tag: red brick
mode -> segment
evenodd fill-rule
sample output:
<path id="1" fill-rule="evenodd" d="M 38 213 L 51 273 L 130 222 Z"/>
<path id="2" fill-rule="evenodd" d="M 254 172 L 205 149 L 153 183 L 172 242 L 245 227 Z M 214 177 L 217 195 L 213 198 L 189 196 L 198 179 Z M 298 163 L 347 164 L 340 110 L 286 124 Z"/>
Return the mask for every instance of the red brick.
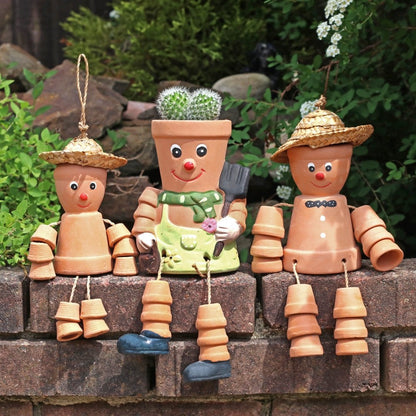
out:
<path id="1" fill-rule="evenodd" d="M 146 282 L 154 277 L 137 276 L 127 277 L 118 277 L 110 275 L 91 278 L 91 297 L 98 297 L 102 299 L 108 313 L 106 320 L 110 328 L 110 335 L 128 332 L 137 332 L 141 330 L 140 316 L 142 307 L 141 300 Z M 255 312 L 256 280 L 250 275 L 240 272 L 221 276 L 212 277 L 212 301 L 221 303 L 228 322 L 228 331 L 232 335 L 246 336 L 254 332 Z M 68 301 L 74 279 L 67 277 L 58 277 L 49 282 L 31 282 L 30 286 L 31 296 L 31 331 L 38 333 L 55 333 L 55 322 L 54 317 L 60 301 Z M 206 280 L 193 277 L 177 278 L 166 278 L 170 283 L 173 300 L 172 310 L 173 320 L 170 328 L 174 334 L 195 334 L 196 330 L 194 325 L 199 304 L 207 302 Z M 80 278 L 77 287 L 73 301 L 78 303 L 86 297 L 86 278 Z"/>
<path id="2" fill-rule="evenodd" d="M 23 286 L 24 278 L 24 274 L 21 269 L 11 268 L 2 268 L 0 271 L 0 333 L 16 333 L 23 332 L 24 328 L 24 314 L 23 297 L 24 291 Z"/>
<path id="3" fill-rule="evenodd" d="M 341 399 L 322 399 L 312 400 L 308 399 L 295 401 L 275 400 L 273 406 L 272 416 L 314 416 L 318 415 L 333 416 L 349 416 L 366 415 L 389 416 L 393 415 L 406 416 L 414 416 L 416 407 L 416 397 L 370 397 L 362 398 L 358 397 Z"/>
<path id="4" fill-rule="evenodd" d="M 262 403 L 251 400 L 240 402 L 214 402 L 216 401 L 194 403 L 190 402 L 152 402 L 148 401 L 131 404 L 120 405 L 116 407 L 103 403 L 82 404 L 69 406 L 46 405 L 42 406 L 42 416 L 94 416 L 98 415 L 103 416 L 135 416 L 139 415 L 154 416 L 181 416 L 185 415 L 200 416 L 216 416 L 220 415 L 235 416 L 261 416 Z"/>
<path id="5" fill-rule="evenodd" d="M 350 286 L 356 286 L 360 288 L 367 311 L 366 324 L 369 329 L 384 329 L 399 328 L 403 326 L 416 326 L 416 310 L 413 306 L 416 302 L 416 259 L 406 259 L 395 270 L 382 273 L 374 270 L 368 260 L 364 260 L 362 269 L 348 274 Z M 288 285 L 295 284 L 294 275 L 288 271 L 262 276 L 262 301 L 264 318 L 270 327 L 276 329 L 287 330 L 287 321 L 284 314 Z M 323 329 L 332 329 L 334 325 L 332 313 L 335 298 L 336 288 L 345 286 L 344 276 L 340 274 L 323 276 L 300 275 L 301 283 L 308 283 L 312 285 L 319 310 L 318 322 Z"/>
<path id="6" fill-rule="evenodd" d="M 21 340 L 17 341 L 0 341 L 0 396 L 52 396 L 61 395 L 72 396 L 76 395 L 85 396 L 132 396 L 147 393 L 149 388 L 149 370 L 150 362 L 146 358 L 139 356 L 125 356 L 118 353 L 116 347 L 116 341 L 104 341 L 84 340 L 65 343 L 44 340 L 32 341 Z"/>
<path id="7" fill-rule="evenodd" d="M 9 402 L 4 402 L 0 403 L 0 415 L 3 416 L 33 416 L 33 412 L 32 403 L 28 402 L 23 402 L 7 401 Z"/>
<path id="8" fill-rule="evenodd" d="M 313 393 L 360 392 L 377 390 L 379 386 L 379 341 L 374 339 L 368 339 L 369 349 L 369 355 L 338 357 L 334 355 L 335 345 L 335 340 L 320 337 L 324 347 L 324 355 L 319 357 L 308 357 L 293 359 L 289 358 L 289 343 L 285 338 L 262 339 L 253 339 L 249 341 L 236 341 L 230 342 L 229 347 L 231 355 L 232 373 L 231 378 L 217 381 L 186 384 L 182 383 L 182 372 L 187 365 L 198 360 L 198 348 L 195 342 L 187 341 L 181 341 L 171 342 L 169 355 L 159 357 L 156 363 L 156 390 L 158 395 L 165 396 L 185 396 L 210 395 L 217 394 L 222 396 L 236 395 L 298 393 Z"/>
<path id="9" fill-rule="evenodd" d="M 390 392 L 416 392 L 416 375 L 415 371 L 416 365 L 416 338 L 396 338 L 385 342 L 382 347 L 383 355 L 382 353 L 383 360 L 382 364 L 383 368 L 383 378 L 382 382 L 384 389 Z"/>

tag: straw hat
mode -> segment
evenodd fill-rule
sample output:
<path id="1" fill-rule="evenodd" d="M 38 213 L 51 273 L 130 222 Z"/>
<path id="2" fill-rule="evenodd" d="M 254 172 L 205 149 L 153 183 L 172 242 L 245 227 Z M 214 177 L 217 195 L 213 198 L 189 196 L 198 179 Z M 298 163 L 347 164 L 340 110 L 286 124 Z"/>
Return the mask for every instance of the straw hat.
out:
<path id="1" fill-rule="evenodd" d="M 57 151 L 43 152 L 39 154 L 39 157 L 48 162 L 54 164 L 71 164 L 109 169 L 114 169 L 126 164 L 127 160 L 125 158 L 106 153 L 104 153 L 100 145 L 96 143 L 93 139 L 88 138 L 85 133 L 75 138 L 68 143 L 63 150 Z"/>
<path id="2" fill-rule="evenodd" d="M 370 137 L 374 130 L 373 125 L 362 125 L 355 127 L 346 127 L 342 121 L 335 113 L 323 109 L 326 98 L 322 97 L 315 105 L 319 108 L 308 114 L 299 122 L 290 138 L 282 145 L 278 149 L 271 157 L 273 161 L 281 163 L 288 163 L 287 150 L 294 147 L 304 146 L 308 146 L 312 148 L 318 148 L 336 144 L 347 143 L 351 143 L 354 147 L 361 144 Z"/>

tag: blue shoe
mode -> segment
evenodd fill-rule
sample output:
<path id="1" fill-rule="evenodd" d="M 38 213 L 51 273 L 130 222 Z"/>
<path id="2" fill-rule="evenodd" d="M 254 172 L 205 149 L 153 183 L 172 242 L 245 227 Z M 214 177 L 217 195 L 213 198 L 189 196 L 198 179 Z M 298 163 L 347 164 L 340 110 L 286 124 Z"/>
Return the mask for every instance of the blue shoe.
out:
<path id="1" fill-rule="evenodd" d="M 186 367 L 182 374 L 185 383 L 203 381 L 208 381 L 226 378 L 229 378 L 231 375 L 231 367 L 230 360 L 225 361 L 213 362 L 206 360 L 204 361 L 199 361 L 191 364 Z"/>
<path id="2" fill-rule="evenodd" d="M 167 354 L 169 351 L 169 345 L 170 338 L 164 338 L 151 331 L 145 330 L 141 334 L 131 333 L 126 334 L 120 337 L 117 342 L 117 349 L 120 354 L 133 354 L 156 355 Z"/>

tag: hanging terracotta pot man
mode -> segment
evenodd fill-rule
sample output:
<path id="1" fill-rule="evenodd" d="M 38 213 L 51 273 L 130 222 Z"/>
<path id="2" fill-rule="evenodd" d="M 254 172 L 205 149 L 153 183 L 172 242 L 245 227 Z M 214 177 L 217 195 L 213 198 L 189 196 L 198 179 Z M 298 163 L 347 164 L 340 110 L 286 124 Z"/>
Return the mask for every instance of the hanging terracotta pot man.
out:
<path id="1" fill-rule="evenodd" d="M 132 233 L 136 238 L 141 269 L 145 271 L 158 274 L 158 278 L 147 283 L 143 297 L 143 312 L 141 316 L 143 327 L 141 334 L 125 334 L 118 341 L 118 351 L 125 354 L 143 354 L 156 355 L 168 353 L 168 343 L 171 337 L 169 326 L 171 320 L 170 305 L 172 301 L 168 282 L 160 279 L 162 273 L 176 275 L 200 274 L 207 278 L 207 304 L 199 306 L 196 324 L 200 349 L 199 361 L 191 364 L 183 372 L 185 382 L 221 379 L 230 376 L 230 356 L 227 348 L 228 338 L 225 331 L 226 321 L 220 303 L 211 303 L 210 274 L 236 270 L 240 266 L 235 240 L 245 230 L 246 207 L 245 198 L 248 182 L 248 169 L 235 165 L 224 163 L 228 140 L 231 133 L 231 122 L 227 120 L 212 120 L 219 115 L 221 101 L 218 95 L 208 90 L 197 90 L 193 94 L 182 88 L 174 88 L 163 91 L 159 98 L 158 107 L 164 119 L 171 110 L 179 120 L 153 120 L 152 133 L 156 146 L 162 182 L 162 190 L 147 187 L 139 198 L 139 205 L 134 215 L 135 221 Z M 209 112 L 214 109 L 215 117 L 208 114 L 194 115 L 203 104 Z"/>
<path id="2" fill-rule="evenodd" d="M 361 267 L 361 253 L 356 241 L 362 244 L 363 250 L 376 270 L 385 271 L 393 269 L 403 260 L 403 253 L 387 230 L 385 224 L 368 205 L 355 208 L 351 214 L 345 196 L 339 194 L 348 177 L 353 148 L 367 140 L 374 130 L 371 124 L 348 128 L 335 113 L 323 109 L 326 101 L 322 96 L 317 103 L 317 110 L 310 113 L 300 121 L 290 139 L 279 148 L 271 158 L 276 162 L 289 163 L 292 176 L 302 194 L 295 198 L 286 246 L 282 249 L 281 240 L 284 236 L 282 208 L 264 206 L 260 208 L 253 230 L 254 238 L 251 250 L 253 256 L 252 271 L 259 273 L 270 273 L 285 270 L 294 272 L 298 284 L 289 287 L 285 316 L 289 319 L 287 336 L 291 342 L 290 357 L 324 354 L 319 339 L 320 329 L 316 319 L 318 312 L 311 286 L 300 283 L 298 273 L 313 274 L 327 274 L 344 273 L 347 287 L 337 289 L 334 311 L 336 326 L 334 336 L 337 340 L 336 355 L 349 355 L 366 353 L 369 349 L 366 342 L 367 332 L 363 318 L 367 313 L 358 287 L 348 287 L 348 273 Z"/>
<path id="3" fill-rule="evenodd" d="M 109 328 L 103 319 L 107 314 L 100 299 L 90 299 L 90 276 L 112 272 L 117 275 L 132 275 L 137 274 L 136 258 L 137 250 L 130 233 L 123 224 L 114 224 L 108 220 L 104 220 L 98 211 L 104 196 L 108 169 L 115 169 L 127 163 L 126 159 L 105 153 L 98 144 L 87 136 L 88 127 L 85 123 L 85 113 L 86 87 L 83 99 L 79 89 L 79 66 L 81 56 L 85 58 L 82 54 L 78 60 L 77 75 L 78 87 L 82 108 L 80 127 L 81 134 L 69 142 L 62 151 L 41 152 L 40 157 L 50 163 L 57 165 L 54 174 L 57 195 L 65 212 L 58 223 L 49 225 L 40 225 L 32 237 L 28 257 L 31 262 L 29 277 L 34 280 L 49 280 L 57 275 L 76 276 L 69 302 L 61 302 L 55 317 L 57 321 L 57 340 L 62 341 L 69 341 L 77 338 L 83 334 L 86 339 L 108 332 Z M 87 299 L 82 302 L 80 315 L 79 304 L 71 302 L 79 276 L 88 276 L 87 285 Z M 59 225 L 59 233 L 52 227 Z M 83 330 L 79 324 L 81 318 L 83 322 Z M 111 226 L 106 229 L 106 223 Z"/>

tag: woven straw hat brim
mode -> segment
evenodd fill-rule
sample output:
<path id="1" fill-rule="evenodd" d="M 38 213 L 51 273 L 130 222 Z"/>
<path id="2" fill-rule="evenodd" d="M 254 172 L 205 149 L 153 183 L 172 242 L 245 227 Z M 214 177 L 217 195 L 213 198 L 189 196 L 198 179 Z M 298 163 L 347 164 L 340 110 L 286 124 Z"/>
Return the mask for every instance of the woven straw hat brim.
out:
<path id="1" fill-rule="evenodd" d="M 83 151 L 75 151 L 67 152 L 63 150 L 59 151 L 44 152 L 39 154 L 39 157 L 52 164 L 71 164 L 108 169 L 113 169 L 126 165 L 127 159 L 110 154 L 102 153 L 91 153 Z"/>
<path id="2" fill-rule="evenodd" d="M 314 148 L 318 148 L 337 144 L 350 143 L 355 147 L 361 144 L 370 137 L 374 130 L 373 125 L 363 125 L 355 127 L 343 127 L 338 129 L 331 126 L 326 133 L 324 126 L 320 126 L 316 133 L 309 132 L 306 136 L 296 137 L 297 133 L 296 130 L 289 140 L 279 147 L 279 148 L 271 157 L 272 160 L 279 163 L 288 163 L 287 150 L 294 147 L 307 146 Z"/>

